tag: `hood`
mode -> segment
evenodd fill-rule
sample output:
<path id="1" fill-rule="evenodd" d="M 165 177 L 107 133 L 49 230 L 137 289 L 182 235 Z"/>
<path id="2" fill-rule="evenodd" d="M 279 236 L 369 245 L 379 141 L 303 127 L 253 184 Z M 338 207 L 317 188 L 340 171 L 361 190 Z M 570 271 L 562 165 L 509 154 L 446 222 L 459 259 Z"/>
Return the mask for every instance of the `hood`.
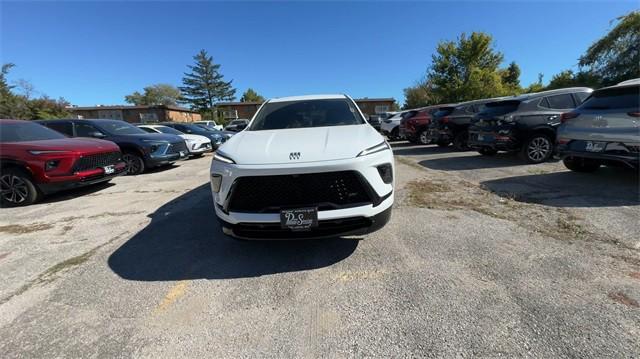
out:
<path id="1" fill-rule="evenodd" d="M 220 151 L 232 158 L 238 164 L 250 164 L 254 165 L 267 164 L 285 164 L 336 160 L 354 158 L 363 150 L 381 143 L 384 139 L 375 129 L 367 124 L 361 125 L 323 127 L 254 131 L 243 131 L 230 138 L 225 144 L 220 147 Z M 289 155 L 294 152 L 300 154 L 299 160 L 291 160 Z"/>
<path id="2" fill-rule="evenodd" d="M 190 140 L 198 142 L 210 142 L 210 140 L 208 137 L 199 135 L 189 134 L 183 134 L 179 136 L 186 140 Z"/>
<path id="3" fill-rule="evenodd" d="M 119 151 L 120 149 L 116 144 L 110 141 L 87 138 L 66 138 L 62 139 L 58 139 L 34 141 L 18 142 L 12 144 L 14 145 L 22 147 L 26 150 L 54 150 L 69 151 L 87 153 L 99 153 L 104 152 Z"/>

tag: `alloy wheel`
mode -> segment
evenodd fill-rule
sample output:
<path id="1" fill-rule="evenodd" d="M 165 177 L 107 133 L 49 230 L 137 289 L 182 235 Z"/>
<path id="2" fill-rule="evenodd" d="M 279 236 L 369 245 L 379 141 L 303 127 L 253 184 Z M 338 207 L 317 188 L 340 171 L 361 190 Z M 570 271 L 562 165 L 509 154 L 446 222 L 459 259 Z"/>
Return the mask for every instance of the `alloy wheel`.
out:
<path id="1" fill-rule="evenodd" d="M 8 174 L 0 177 L 0 192 L 4 200 L 10 203 L 14 204 L 18 204 L 24 202 L 28 198 L 28 194 L 29 190 L 27 184 L 23 179 L 12 174 Z"/>
<path id="2" fill-rule="evenodd" d="M 534 137 L 529 143 L 527 150 L 527 155 L 532 161 L 536 162 L 540 162 L 547 158 L 551 150 L 551 144 L 549 140 L 545 137 Z"/>
<path id="3" fill-rule="evenodd" d="M 134 156 L 130 154 L 123 154 L 122 159 L 126 165 L 126 170 L 127 174 L 135 174 L 139 173 L 141 166 L 140 168 L 140 163 L 138 159 Z"/>
<path id="4" fill-rule="evenodd" d="M 428 135 L 427 131 L 423 131 L 420 133 L 419 140 L 420 144 L 421 144 L 425 145 L 429 143 Z"/>

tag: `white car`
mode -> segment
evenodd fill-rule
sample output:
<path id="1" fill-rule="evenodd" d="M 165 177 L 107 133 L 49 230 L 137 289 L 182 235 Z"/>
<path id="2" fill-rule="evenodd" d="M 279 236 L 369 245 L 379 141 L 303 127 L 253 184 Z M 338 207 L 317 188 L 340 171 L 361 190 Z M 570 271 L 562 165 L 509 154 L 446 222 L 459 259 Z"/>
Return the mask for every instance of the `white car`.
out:
<path id="1" fill-rule="evenodd" d="M 216 130 L 221 131 L 223 130 L 223 126 L 222 125 L 218 125 L 215 121 L 196 121 L 194 122 L 195 124 L 204 125 L 210 127 Z"/>
<path id="2" fill-rule="evenodd" d="M 391 148 L 381 135 L 366 122 L 365 118 L 351 98 L 344 95 L 317 95 L 271 99 L 262 105 L 247 128 L 224 143 L 215 154 L 211 166 L 211 185 L 215 210 L 225 234 L 238 238 L 249 239 L 320 238 L 370 233 L 383 227 L 389 220 L 394 199 L 394 160 Z"/>
<path id="3" fill-rule="evenodd" d="M 136 126 L 147 132 L 152 133 L 162 133 L 178 135 L 185 140 L 190 156 L 200 156 L 205 153 L 213 151 L 213 146 L 210 139 L 204 136 L 191 134 L 186 134 L 170 127 L 162 125 L 145 124 Z"/>
<path id="4" fill-rule="evenodd" d="M 398 112 L 392 116 L 387 119 L 383 120 L 381 124 L 381 132 L 389 138 L 389 140 L 398 140 L 402 138 L 399 133 L 399 129 L 400 121 L 402 120 L 402 116 L 405 112 Z"/>

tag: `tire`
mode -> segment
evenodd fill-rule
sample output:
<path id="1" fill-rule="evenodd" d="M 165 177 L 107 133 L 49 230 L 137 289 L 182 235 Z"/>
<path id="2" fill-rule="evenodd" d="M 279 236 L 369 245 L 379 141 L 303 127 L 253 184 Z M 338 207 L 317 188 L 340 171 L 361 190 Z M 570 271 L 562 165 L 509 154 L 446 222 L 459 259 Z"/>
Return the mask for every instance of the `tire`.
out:
<path id="1" fill-rule="evenodd" d="M 427 129 L 420 132 L 417 140 L 418 144 L 422 145 L 426 145 L 430 144 L 430 142 Z"/>
<path id="2" fill-rule="evenodd" d="M 527 163 L 536 164 L 541 163 L 546 161 L 553 155 L 554 147 L 552 139 L 548 135 L 544 134 L 535 134 L 527 140 L 523 146 L 521 151 L 521 155 Z"/>
<path id="3" fill-rule="evenodd" d="M 578 157 L 566 157 L 563 161 L 566 168 L 570 170 L 575 172 L 588 173 L 594 172 L 599 169 L 601 164 L 599 161 L 591 159 Z"/>
<path id="4" fill-rule="evenodd" d="M 461 151 L 465 151 L 469 150 L 468 143 L 467 144 L 468 138 L 468 132 L 466 131 L 462 131 L 455 135 L 453 142 L 453 145 L 456 150 Z"/>
<path id="5" fill-rule="evenodd" d="M 0 172 L 0 202 L 2 206 L 11 207 L 25 206 L 37 202 L 42 196 L 40 192 L 33 182 L 30 175 L 24 170 L 17 168 L 9 168 Z"/>
<path id="6" fill-rule="evenodd" d="M 396 141 L 400 139 L 399 132 L 399 130 L 397 126 L 391 131 L 391 132 L 389 136 L 388 136 L 391 141 Z"/>
<path id="7" fill-rule="evenodd" d="M 126 170 L 126 175 L 137 175 L 143 173 L 145 170 L 145 164 L 143 159 L 138 155 L 134 153 L 130 152 L 125 152 L 122 157 L 122 159 L 126 165 L 125 172 Z"/>
<path id="8" fill-rule="evenodd" d="M 417 144 L 418 143 L 418 139 L 414 138 L 408 138 L 407 140 L 411 143 L 413 144 Z"/>
<path id="9" fill-rule="evenodd" d="M 478 154 L 479 153 L 484 156 L 493 156 L 497 154 L 497 150 L 490 148 L 482 148 L 478 150 Z"/>
<path id="10" fill-rule="evenodd" d="M 448 147 L 450 143 L 449 141 L 439 140 L 437 143 L 438 146 L 441 147 Z"/>

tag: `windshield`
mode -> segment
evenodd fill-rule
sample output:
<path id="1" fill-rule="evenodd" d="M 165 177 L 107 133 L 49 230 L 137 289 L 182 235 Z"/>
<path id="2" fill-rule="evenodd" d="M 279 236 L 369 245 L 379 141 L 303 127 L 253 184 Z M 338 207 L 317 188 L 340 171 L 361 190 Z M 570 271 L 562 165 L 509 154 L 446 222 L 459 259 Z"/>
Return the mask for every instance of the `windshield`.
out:
<path id="1" fill-rule="evenodd" d="M 487 117 L 500 116 L 517 110 L 519 105 L 520 105 L 520 101 L 516 100 L 506 100 L 508 101 L 503 101 L 487 103 L 478 115 L 482 117 Z"/>
<path id="2" fill-rule="evenodd" d="M 93 123 L 104 132 L 114 135 L 125 135 L 146 134 L 146 132 L 141 129 L 126 122 L 117 120 L 101 120 Z"/>
<path id="3" fill-rule="evenodd" d="M 154 127 L 154 128 L 163 133 L 167 134 L 182 135 L 183 133 L 177 130 L 167 126 L 156 126 L 158 127 Z"/>
<path id="4" fill-rule="evenodd" d="M 209 125 L 197 123 L 197 126 L 201 128 L 202 129 L 212 132 L 217 132 L 217 130 L 213 127 Z"/>
<path id="5" fill-rule="evenodd" d="M 67 137 L 58 132 L 36 123 L 32 122 L 24 122 L 12 123 L 0 123 L 0 142 L 20 142 L 46 140 L 63 139 Z"/>
<path id="6" fill-rule="evenodd" d="M 293 101 L 268 103 L 264 105 L 252 123 L 249 131 L 300 128 L 335 126 L 358 125 L 365 123 L 355 107 L 351 102 L 345 99 L 324 99 L 322 100 Z"/>
<path id="7" fill-rule="evenodd" d="M 636 86 L 613 88 L 594 91 L 591 96 L 585 101 L 581 107 L 581 109 L 637 109 L 640 107 L 640 87 Z"/>

